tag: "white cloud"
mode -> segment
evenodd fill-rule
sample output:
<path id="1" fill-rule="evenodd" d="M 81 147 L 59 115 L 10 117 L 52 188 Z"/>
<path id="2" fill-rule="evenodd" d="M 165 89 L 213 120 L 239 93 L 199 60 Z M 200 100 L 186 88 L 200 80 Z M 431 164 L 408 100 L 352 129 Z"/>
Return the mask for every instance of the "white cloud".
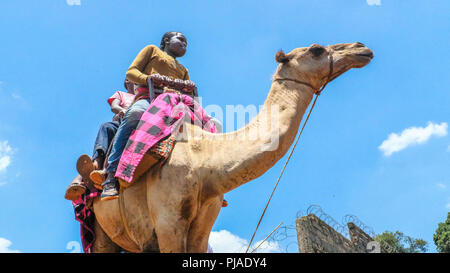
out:
<path id="1" fill-rule="evenodd" d="M 17 100 L 21 100 L 22 98 L 19 94 L 15 93 L 12 93 L 11 95 L 13 99 Z"/>
<path id="2" fill-rule="evenodd" d="M 12 250 L 8 248 L 12 245 L 11 241 L 7 240 L 8 239 L 2 238 L 0 236 L 0 253 L 17 253 L 21 252 L 17 250 Z"/>
<path id="3" fill-rule="evenodd" d="M 255 247 L 259 246 L 257 250 L 253 251 L 256 253 L 276 253 L 281 252 L 281 246 L 276 242 L 265 241 L 260 247 L 259 244 L 263 241 L 261 240 L 253 244 L 249 251 L 252 251 Z"/>
<path id="4" fill-rule="evenodd" d="M 0 142 L 0 153 L 8 153 L 12 152 L 12 148 L 8 145 L 8 141 L 2 141 L 4 142 Z"/>
<path id="5" fill-rule="evenodd" d="M 381 0 L 366 0 L 367 4 L 371 6 L 376 5 L 376 6 L 380 6 L 381 4 Z"/>
<path id="6" fill-rule="evenodd" d="M 66 0 L 66 3 L 71 6 L 76 5 L 81 5 L 81 0 Z"/>
<path id="7" fill-rule="evenodd" d="M 11 159 L 12 149 L 10 145 L 9 147 L 8 141 L 2 141 L 4 142 L 0 142 L 0 172 L 5 171 L 11 163 Z"/>
<path id="8" fill-rule="evenodd" d="M 216 231 L 211 232 L 209 239 L 209 243 L 212 248 L 214 253 L 244 253 L 246 250 L 248 245 L 248 241 L 237 236 L 233 234 L 226 230 L 222 230 L 215 232 Z M 254 252 L 265 253 L 281 252 L 281 248 L 279 244 L 275 242 L 268 242 L 266 241 Z M 262 240 L 255 243 L 250 247 L 249 252 L 251 251 L 262 242 Z"/>
<path id="9" fill-rule="evenodd" d="M 1 157 L 0 158 L 0 171 L 5 171 L 8 166 L 10 165 L 11 161 L 11 160 L 10 156 L 6 155 Z"/>
<path id="10" fill-rule="evenodd" d="M 8 141 L 2 141 L 4 142 L 0 142 L 0 172 L 5 171 L 8 166 L 9 166 L 11 162 L 11 158 L 12 150 L 11 146 L 9 146 Z"/>
<path id="11" fill-rule="evenodd" d="M 5 104 L 9 104 L 14 105 L 17 109 L 18 110 L 25 110 L 29 111 L 31 108 L 30 104 L 27 101 L 15 88 L 12 92 L 3 87 L 5 83 L 0 81 L 0 101 L 4 102 Z"/>
<path id="12" fill-rule="evenodd" d="M 411 127 L 404 130 L 399 134 L 393 133 L 390 134 L 387 140 L 383 141 L 383 142 L 378 148 L 383 152 L 385 156 L 389 156 L 396 152 L 400 151 L 411 145 L 423 144 L 429 140 L 431 136 L 443 137 L 447 135 L 448 124 L 444 122 L 440 124 L 434 124 L 430 121 L 426 127 Z"/>
<path id="13" fill-rule="evenodd" d="M 446 209 L 449 209 L 450 211 L 450 203 L 447 203 L 446 205 Z"/>
<path id="14" fill-rule="evenodd" d="M 446 189 L 446 185 L 442 183 L 437 183 L 436 186 L 441 189 Z"/>
<path id="15" fill-rule="evenodd" d="M 1 172 L 5 171 L 8 166 L 9 166 L 11 162 L 11 158 L 9 153 L 7 152 L 2 152 L 1 148 L 3 148 L 0 146 L 0 172 Z M 2 143 L 0 143 L 1 146 Z M 8 147 L 10 148 L 9 145 Z"/>

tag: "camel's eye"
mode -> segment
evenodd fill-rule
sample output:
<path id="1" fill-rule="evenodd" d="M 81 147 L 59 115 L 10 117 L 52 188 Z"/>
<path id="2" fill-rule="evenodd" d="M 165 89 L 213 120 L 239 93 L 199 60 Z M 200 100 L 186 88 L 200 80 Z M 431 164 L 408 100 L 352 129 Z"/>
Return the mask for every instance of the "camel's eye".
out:
<path id="1" fill-rule="evenodd" d="M 324 53 L 325 52 L 325 48 L 321 46 L 314 46 L 309 49 L 309 51 L 316 57 L 317 57 Z"/>

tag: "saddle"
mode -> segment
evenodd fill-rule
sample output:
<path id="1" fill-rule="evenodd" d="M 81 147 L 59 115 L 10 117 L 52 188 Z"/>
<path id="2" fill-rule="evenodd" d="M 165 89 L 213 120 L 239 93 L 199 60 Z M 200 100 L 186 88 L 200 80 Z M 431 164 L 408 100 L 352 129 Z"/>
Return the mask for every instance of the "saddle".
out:
<path id="1" fill-rule="evenodd" d="M 137 180 L 150 169 L 158 165 L 161 166 L 165 163 L 174 147 L 175 141 L 175 136 L 169 136 L 169 137 L 160 141 L 150 148 L 144 156 L 139 164 L 136 169 L 131 184 L 119 178 L 119 181 L 121 188 L 127 188 Z"/>

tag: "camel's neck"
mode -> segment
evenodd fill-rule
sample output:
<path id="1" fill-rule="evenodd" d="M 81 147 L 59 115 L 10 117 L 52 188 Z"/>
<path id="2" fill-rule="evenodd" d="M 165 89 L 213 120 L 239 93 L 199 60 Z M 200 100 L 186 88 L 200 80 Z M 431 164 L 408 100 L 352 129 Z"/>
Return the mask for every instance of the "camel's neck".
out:
<path id="1" fill-rule="evenodd" d="M 234 132 L 218 135 L 203 143 L 211 154 L 209 158 L 202 162 L 202 166 L 210 170 L 205 180 L 213 183 L 214 192 L 223 194 L 263 174 L 285 155 L 292 143 L 298 131 L 301 120 L 313 96 L 313 91 L 310 87 L 291 81 L 273 81 L 269 94 L 261 111 L 248 125 Z M 278 77 L 279 70 L 274 77 Z"/>

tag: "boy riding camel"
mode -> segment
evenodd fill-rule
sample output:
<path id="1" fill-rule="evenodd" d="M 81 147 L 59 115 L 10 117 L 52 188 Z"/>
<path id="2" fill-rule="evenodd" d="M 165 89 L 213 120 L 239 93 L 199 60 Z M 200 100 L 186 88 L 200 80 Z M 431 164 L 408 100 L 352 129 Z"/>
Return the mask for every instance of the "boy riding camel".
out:
<path id="1" fill-rule="evenodd" d="M 189 80 L 188 70 L 175 59 L 184 56 L 186 52 L 187 41 L 184 35 L 179 32 L 166 32 L 162 38 L 160 46 L 150 45 L 142 49 L 130 66 L 127 72 L 127 78 L 136 84 L 140 87 L 147 87 L 151 74 L 158 74 L 168 77 L 172 79 Z M 117 198 L 119 193 L 119 185 L 118 180 L 115 176 L 119 162 L 128 140 L 131 134 L 138 124 L 143 114 L 151 104 L 148 88 L 137 88 L 138 92 L 136 93 L 135 102 L 128 108 L 123 117 L 114 141 L 111 152 L 108 158 L 108 165 L 106 169 L 106 179 L 102 185 L 103 191 L 101 195 L 101 200 L 108 200 Z M 101 177 L 101 171 L 97 172 Z"/>

